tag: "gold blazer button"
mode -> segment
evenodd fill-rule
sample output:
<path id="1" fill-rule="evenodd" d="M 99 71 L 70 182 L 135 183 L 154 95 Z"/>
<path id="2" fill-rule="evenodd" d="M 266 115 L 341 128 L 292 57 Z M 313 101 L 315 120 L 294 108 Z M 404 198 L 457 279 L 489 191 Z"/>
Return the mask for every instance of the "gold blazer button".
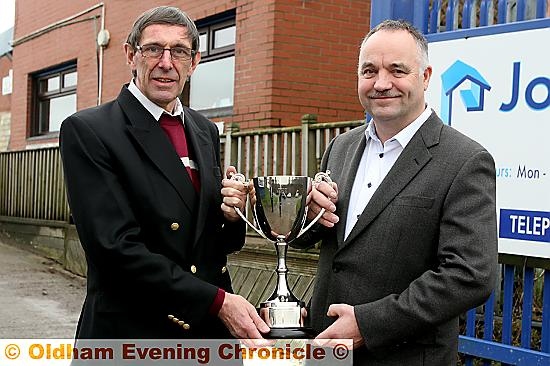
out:
<path id="1" fill-rule="evenodd" d="M 225 267 L 224 265 L 221 269 L 221 273 L 223 274 L 226 273 L 227 269 L 226 265 Z"/>
<path id="2" fill-rule="evenodd" d="M 195 265 L 191 265 L 190 270 L 194 275 L 197 271 L 197 269 Z"/>
<path id="3" fill-rule="evenodd" d="M 188 330 L 190 329 L 190 325 L 186 323 L 185 323 L 181 325 L 184 330 Z"/>
<path id="4" fill-rule="evenodd" d="M 175 222 L 171 224 L 171 227 L 170 225 L 171 230 L 175 231 L 179 229 L 179 224 Z"/>

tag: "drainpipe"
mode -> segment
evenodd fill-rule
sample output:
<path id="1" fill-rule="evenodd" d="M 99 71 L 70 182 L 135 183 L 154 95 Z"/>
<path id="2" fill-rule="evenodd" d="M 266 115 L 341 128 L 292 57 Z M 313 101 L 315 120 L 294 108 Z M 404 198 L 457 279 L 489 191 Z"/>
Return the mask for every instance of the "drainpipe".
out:
<path id="1" fill-rule="evenodd" d="M 99 57 L 98 64 L 99 62 L 98 71 L 98 92 L 97 105 L 100 105 L 102 101 L 103 77 L 104 53 L 104 49 L 108 44 L 110 39 L 109 32 L 105 28 L 105 4 L 101 3 L 102 7 L 101 12 L 101 28 L 97 36 L 97 42 L 100 48 L 99 51 Z"/>

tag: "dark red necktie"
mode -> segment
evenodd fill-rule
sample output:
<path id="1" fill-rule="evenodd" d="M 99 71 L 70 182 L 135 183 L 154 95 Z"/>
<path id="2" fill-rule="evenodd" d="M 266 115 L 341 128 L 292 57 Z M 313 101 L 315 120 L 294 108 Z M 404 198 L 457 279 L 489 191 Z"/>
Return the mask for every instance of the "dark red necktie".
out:
<path id="1" fill-rule="evenodd" d="M 192 149 L 187 145 L 186 136 L 183 124 L 180 118 L 176 116 L 173 116 L 163 113 L 159 121 L 161 127 L 169 138 L 185 167 L 194 187 L 197 192 L 200 190 L 200 178 L 197 164 L 193 159 Z"/>

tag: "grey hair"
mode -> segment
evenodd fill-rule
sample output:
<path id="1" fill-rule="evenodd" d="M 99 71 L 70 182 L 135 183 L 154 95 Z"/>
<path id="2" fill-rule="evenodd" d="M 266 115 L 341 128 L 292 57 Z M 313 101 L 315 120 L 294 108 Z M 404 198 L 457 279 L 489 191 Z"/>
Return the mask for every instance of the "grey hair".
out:
<path id="1" fill-rule="evenodd" d="M 428 43 L 426 39 L 422 33 L 412 25 L 406 21 L 402 20 L 392 20 L 388 19 L 383 21 L 374 28 L 370 30 L 361 43 L 361 48 L 365 44 L 368 39 L 375 33 L 382 30 L 389 31 L 397 31 L 402 30 L 408 32 L 412 36 L 416 43 L 419 51 L 419 60 L 421 72 L 423 72 L 427 67 L 429 63 L 428 54 Z"/>
<path id="2" fill-rule="evenodd" d="M 126 42 L 135 49 L 138 46 L 141 39 L 143 30 L 150 25 L 157 24 L 180 25 L 187 28 L 188 36 L 191 41 L 191 47 L 194 52 L 198 51 L 199 47 L 199 34 L 195 24 L 188 15 L 177 7 L 164 6 L 160 6 L 146 11 L 138 17 L 134 23 L 131 31 L 127 38 Z"/>

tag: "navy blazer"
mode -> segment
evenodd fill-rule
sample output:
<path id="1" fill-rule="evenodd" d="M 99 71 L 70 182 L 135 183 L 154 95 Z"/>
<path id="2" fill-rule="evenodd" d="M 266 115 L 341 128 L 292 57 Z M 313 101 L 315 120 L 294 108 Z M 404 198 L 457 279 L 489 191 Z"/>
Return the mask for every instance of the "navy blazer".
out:
<path id="1" fill-rule="evenodd" d="M 124 86 L 116 100 L 100 106 L 77 112 L 63 122 L 60 134 L 60 146 L 70 207 L 87 260 L 88 289 L 77 331 L 77 338 L 222 338 L 230 335 L 219 319 L 208 312 L 219 288 L 232 292 L 229 274 L 226 267 L 227 254 L 240 249 L 244 245 L 245 224 L 226 222 L 222 213 L 220 146 L 217 128 L 212 122 L 191 109 L 184 107 L 185 127 L 199 167 L 201 190 L 197 194 L 186 171 L 168 138 L 154 118 Z M 172 314 L 190 326 L 186 330 L 167 318 Z"/>

